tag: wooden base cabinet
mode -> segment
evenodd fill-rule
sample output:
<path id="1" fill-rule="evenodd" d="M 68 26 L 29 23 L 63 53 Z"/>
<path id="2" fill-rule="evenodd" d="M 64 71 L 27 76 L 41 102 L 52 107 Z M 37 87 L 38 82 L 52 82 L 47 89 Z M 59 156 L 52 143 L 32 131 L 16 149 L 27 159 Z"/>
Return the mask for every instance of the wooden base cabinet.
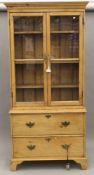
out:
<path id="1" fill-rule="evenodd" d="M 87 169 L 86 146 L 86 139 L 85 122 L 86 110 L 84 106 L 84 17 L 86 2 L 81 2 L 45 3 L 6 3 L 8 8 L 9 24 L 10 57 L 10 74 L 11 82 L 10 80 L 11 96 L 11 108 L 10 112 L 11 122 L 12 151 L 11 170 L 16 170 L 17 165 L 25 161 L 65 160 L 68 164 L 70 160 L 72 160 L 80 164 L 82 169 Z"/>

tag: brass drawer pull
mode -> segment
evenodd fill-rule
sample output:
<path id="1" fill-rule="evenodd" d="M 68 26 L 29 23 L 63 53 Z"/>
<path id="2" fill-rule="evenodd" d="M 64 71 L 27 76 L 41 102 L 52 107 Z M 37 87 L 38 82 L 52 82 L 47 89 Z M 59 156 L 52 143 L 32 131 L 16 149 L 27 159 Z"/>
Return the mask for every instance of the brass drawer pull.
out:
<path id="1" fill-rule="evenodd" d="M 65 148 L 66 154 L 66 169 L 70 170 L 68 169 L 70 169 L 69 156 L 69 149 L 71 145 L 72 144 L 63 144 L 65 145 L 61 145 L 64 150 Z"/>
<path id="2" fill-rule="evenodd" d="M 63 144 L 65 145 L 61 145 L 64 150 L 65 148 L 66 154 L 67 162 L 68 164 L 69 156 L 69 149 L 71 145 L 72 144 Z"/>
<path id="3" fill-rule="evenodd" d="M 27 148 L 32 151 L 33 150 L 35 149 L 36 145 L 27 145 Z"/>
<path id="4" fill-rule="evenodd" d="M 46 114 L 45 117 L 49 119 L 51 116 L 51 114 Z"/>
<path id="5" fill-rule="evenodd" d="M 30 128 L 31 128 L 36 124 L 33 122 L 28 122 L 30 123 L 26 123 L 26 126 Z"/>
<path id="6" fill-rule="evenodd" d="M 62 121 L 60 126 L 61 128 L 64 127 L 68 127 L 70 125 L 70 121 L 64 121 L 63 123 Z"/>
<path id="7" fill-rule="evenodd" d="M 61 145 L 63 149 L 65 149 L 67 152 L 69 148 L 70 148 L 71 144 L 67 145 L 69 144 L 63 144 L 65 145 Z"/>

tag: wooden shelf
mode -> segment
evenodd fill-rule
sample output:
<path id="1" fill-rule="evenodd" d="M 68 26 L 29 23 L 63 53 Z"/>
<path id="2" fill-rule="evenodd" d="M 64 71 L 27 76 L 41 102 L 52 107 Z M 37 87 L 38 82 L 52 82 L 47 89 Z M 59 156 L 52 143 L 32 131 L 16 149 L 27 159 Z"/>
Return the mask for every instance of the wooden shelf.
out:
<path id="1" fill-rule="evenodd" d="M 17 84 L 16 89 L 31 89 L 44 88 L 44 86 L 42 85 L 18 85 Z"/>
<path id="2" fill-rule="evenodd" d="M 51 89 L 52 88 L 79 88 L 79 85 L 52 85 Z"/>
<path id="3" fill-rule="evenodd" d="M 78 63 L 79 62 L 79 58 L 55 58 L 53 59 L 52 57 L 51 62 L 54 63 Z M 31 63 L 35 64 L 34 63 L 36 64 L 45 62 L 44 61 L 44 59 L 15 59 L 15 63 L 18 64 L 33 64 Z"/>
<path id="4" fill-rule="evenodd" d="M 35 64 L 39 63 L 43 63 L 44 59 L 15 59 L 15 63 L 18 64 L 31 64 L 34 63 L 32 64 L 37 63 Z"/>
<path id="5" fill-rule="evenodd" d="M 16 88 L 19 89 L 33 89 L 40 88 L 44 88 L 44 86 L 42 85 L 17 85 Z M 52 85 L 51 89 L 52 88 L 79 88 L 79 85 Z"/>
<path id="6" fill-rule="evenodd" d="M 70 30 L 72 31 L 51 31 L 51 34 L 60 34 L 58 33 L 63 34 L 63 33 L 66 34 L 78 34 L 80 32 L 78 31 Z"/>
<path id="7" fill-rule="evenodd" d="M 18 35 L 23 34 L 21 35 L 26 34 L 42 34 L 44 32 L 38 31 L 17 31 L 19 32 L 14 32 L 14 34 Z"/>
<path id="8" fill-rule="evenodd" d="M 53 58 L 51 60 L 52 63 L 78 63 L 79 62 L 79 58 L 55 58 L 57 59 Z"/>
<path id="9" fill-rule="evenodd" d="M 14 32 L 15 35 L 18 35 L 23 34 L 21 35 L 26 34 L 43 34 L 43 32 L 41 31 L 17 31 L 19 32 Z M 78 34 L 80 32 L 78 31 L 51 31 L 51 34 Z"/>

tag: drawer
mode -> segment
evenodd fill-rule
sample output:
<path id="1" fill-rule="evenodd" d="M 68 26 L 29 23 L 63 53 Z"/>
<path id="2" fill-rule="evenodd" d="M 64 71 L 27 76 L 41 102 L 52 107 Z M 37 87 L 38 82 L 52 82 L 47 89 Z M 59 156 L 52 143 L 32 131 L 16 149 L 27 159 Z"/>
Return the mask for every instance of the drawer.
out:
<path id="1" fill-rule="evenodd" d="M 35 135 L 56 134 L 83 134 L 84 127 L 84 114 L 38 114 L 40 115 L 36 114 L 38 115 L 13 115 L 12 118 L 12 132 L 13 136 L 30 136 Z"/>
<path id="2" fill-rule="evenodd" d="M 55 137 L 56 136 L 51 136 L 49 137 L 41 137 L 23 138 L 13 138 L 13 146 L 14 158 L 25 158 L 42 157 L 56 157 L 62 157 L 66 159 L 67 155 L 67 147 L 69 148 L 68 151 L 68 156 L 71 157 L 82 157 L 84 156 L 83 149 L 83 137 L 69 137 L 67 136 L 63 137 L 59 136 Z"/>

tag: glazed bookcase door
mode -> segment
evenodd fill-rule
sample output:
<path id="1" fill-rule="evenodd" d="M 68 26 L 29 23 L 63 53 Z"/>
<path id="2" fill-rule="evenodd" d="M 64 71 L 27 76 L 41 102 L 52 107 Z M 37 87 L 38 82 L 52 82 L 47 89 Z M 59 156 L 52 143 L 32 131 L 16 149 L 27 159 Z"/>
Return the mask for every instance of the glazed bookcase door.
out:
<path id="1" fill-rule="evenodd" d="M 46 41 L 45 32 L 46 34 L 45 26 L 46 28 L 45 21 L 45 15 L 41 13 L 36 13 L 30 14 L 26 13 L 23 13 L 19 14 L 12 14 L 11 19 L 11 26 L 12 34 L 11 39 L 13 47 L 12 60 L 12 64 L 13 69 L 12 70 L 13 76 L 12 80 L 13 94 L 13 100 L 14 104 L 19 105 L 36 105 L 45 105 L 47 100 L 46 95 L 47 88 L 46 83 L 46 75 L 45 71 L 46 67 L 45 57 L 46 47 Z"/>
<path id="2" fill-rule="evenodd" d="M 48 17 L 49 28 L 48 29 L 48 39 L 47 43 L 49 47 L 48 48 L 49 59 L 50 65 L 49 63 L 50 71 L 48 76 L 49 82 L 48 88 L 49 87 L 48 93 L 49 95 L 49 104 L 52 105 L 60 105 L 64 104 L 69 105 L 77 105 L 82 103 L 82 79 L 83 75 L 81 65 L 82 67 L 82 60 L 83 54 L 81 50 L 83 39 L 82 37 L 81 39 L 82 33 L 82 18 L 81 14 L 77 13 L 70 13 L 72 14 L 66 13 L 51 13 Z"/>

